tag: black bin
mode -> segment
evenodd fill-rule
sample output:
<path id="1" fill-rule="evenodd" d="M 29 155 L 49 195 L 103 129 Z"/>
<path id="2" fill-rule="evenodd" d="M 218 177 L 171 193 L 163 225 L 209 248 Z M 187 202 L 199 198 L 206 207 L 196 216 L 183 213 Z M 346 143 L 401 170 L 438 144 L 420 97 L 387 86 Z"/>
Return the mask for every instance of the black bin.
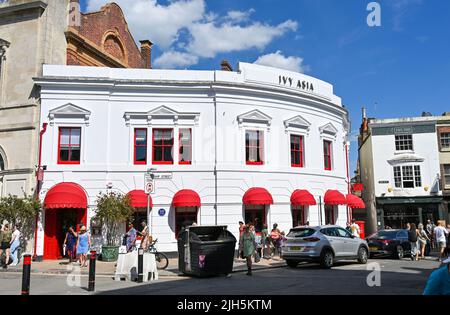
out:
<path id="1" fill-rule="evenodd" d="M 199 277 L 206 277 L 220 275 L 226 275 L 232 272 L 235 252 L 236 239 L 232 233 L 227 230 L 227 226 L 191 226 L 184 229 L 178 236 L 179 270 L 184 274 Z"/>

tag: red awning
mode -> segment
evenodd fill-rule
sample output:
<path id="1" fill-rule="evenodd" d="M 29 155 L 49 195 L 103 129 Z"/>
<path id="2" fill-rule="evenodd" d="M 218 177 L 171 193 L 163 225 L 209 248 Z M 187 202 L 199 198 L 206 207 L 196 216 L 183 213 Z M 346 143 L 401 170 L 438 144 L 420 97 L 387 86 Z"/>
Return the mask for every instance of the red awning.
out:
<path id="1" fill-rule="evenodd" d="M 177 192 L 174 197 L 172 203 L 174 207 L 200 207 L 201 205 L 201 200 L 199 196 L 195 191 L 187 189 L 185 189 Z"/>
<path id="2" fill-rule="evenodd" d="M 271 195 L 265 188 L 261 188 L 255 187 L 256 188 L 251 188 L 244 194 L 243 199 L 243 204 L 246 205 L 268 205 L 273 204 L 273 199 Z"/>
<path id="3" fill-rule="evenodd" d="M 309 191 L 305 190 L 296 190 L 292 193 L 291 198 L 291 205 L 296 206 L 316 205 L 316 201 L 314 197 Z"/>
<path id="4" fill-rule="evenodd" d="M 364 209 L 365 207 L 365 205 L 362 199 L 357 196 L 350 194 L 346 196 L 347 203 L 350 208 L 360 209 Z"/>
<path id="5" fill-rule="evenodd" d="M 127 195 L 130 199 L 131 206 L 135 208 L 147 208 L 148 196 L 143 190 L 131 190 Z M 153 206 L 151 196 L 150 199 L 150 207 L 152 207 Z"/>
<path id="6" fill-rule="evenodd" d="M 325 194 L 324 199 L 324 203 L 327 205 L 343 205 L 347 204 L 347 201 L 345 196 L 338 191 L 336 190 L 328 190 Z"/>
<path id="7" fill-rule="evenodd" d="M 54 186 L 48 191 L 44 200 L 44 208 L 48 209 L 63 208 L 78 208 L 87 209 L 87 197 L 85 192 L 83 188 L 79 185 L 75 183 L 69 182 L 61 183 Z"/>

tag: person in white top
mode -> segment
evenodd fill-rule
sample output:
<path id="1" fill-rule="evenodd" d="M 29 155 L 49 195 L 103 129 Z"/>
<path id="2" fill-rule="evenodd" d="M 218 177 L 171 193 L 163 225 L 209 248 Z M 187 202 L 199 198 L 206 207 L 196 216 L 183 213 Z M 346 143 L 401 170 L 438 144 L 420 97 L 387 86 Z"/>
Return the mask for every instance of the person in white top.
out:
<path id="1" fill-rule="evenodd" d="M 18 263 L 18 249 L 20 246 L 20 241 L 21 233 L 17 224 L 14 227 L 14 232 L 12 233 L 11 246 L 11 255 L 13 258 L 12 266 L 16 266 Z"/>
<path id="2" fill-rule="evenodd" d="M 352 222 L 351 227 L 350 225 L 352 235 L 358 238 L 360 238 L 360 228 L 358 224 L 357 224 L 355 220 L 352 220 Z"/>
<path id="3" fill-rule="evenodd" d="M 444 220 L 440 220 L 438 221 L 438 225 L 434 230 L 434 238 L 439 250 L 439 259 L 437 260 L 441 261 L 444 257 L 444 252 L 447 244 L 446 243 L 446 238 L 448 234 L 449 233 L 445 227 L 445 222 Z"/>

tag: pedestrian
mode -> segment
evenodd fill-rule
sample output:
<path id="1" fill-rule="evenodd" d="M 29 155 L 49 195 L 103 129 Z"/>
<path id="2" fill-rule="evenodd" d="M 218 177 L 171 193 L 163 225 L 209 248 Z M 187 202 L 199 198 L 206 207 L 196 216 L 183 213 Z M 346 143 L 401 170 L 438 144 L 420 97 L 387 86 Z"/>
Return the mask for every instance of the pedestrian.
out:
<path id="1" fill-rule="evenodd" d="M 251 276 L 252 274 L 252 258 L 254 254 L 256 249 L 255 246 L 255 238 L 253 234 L 250 229 L 250 226 L 246 224 L 244 232 L 241 237 L 240 240 L 240 251 L 242 252 L 242 256 L 245 260 L 246 258 L 247 268 L 248 270 L 247 275 Z"/>
<path id="2" fill-rule="evenodd" d="M 83 267 L 87 267 L 87 256 L 89 249 L 91 246 L 91 241 L 90 236 L 85 226 L 80 227 L 80 232 L 78 236 L 76 250 L 79 257 L 80 266 Z"/>
<path id="3" fill-rule="evenodd" d="M 346 230 L 350 233 L 352 233 L 351 226 L 350 222 L 347 222 L 346 225 Z"/>
<path id="4" fill-rule="evenodd" d="M 21 233 L 17 224 L 15 224 L 14 227 L 14 232 L 13 230 L 10 246 L 11 252 L 11 256 L 13 260 L 12 264 L 10 265 L 15 266 L 18 264 L 19 260 L 18 254 L 18 250 L 21 244 L 20 240 L 21 236 Z"/>
<path id="5" fill-rule="evenodd" d="M 428 280 L 423 295 L 450 295 L 450 258 L 445 259 L 440 268 L 432 272 Z"/>
<path id="6" fill-rule="evenodd" d="M 148 249 L 149 245 L 149 230 L 146 222 L 144 221 L 141 222 L 142 230 L 139 232 L 137 232 L 138 235 L 142 237 L 140 248 L 143 248 L 145 252 Z"/>
<path id="7" fill-rule="evenodd" d="M 270 253 L 268 253 L 268 249 L 270 248 L 268 245 L 269 240 L 268 239 L 268 228 L 267 224 L 263 224 L 263 228 L 261 232 L 261 238 L 262 254 L 263 258 L 267 259 L 270 257 Z"/>
<path id="8" fill-rule="evenodd" d="M 437 226 L 434 230 L 434 239 L 438 248 L 439 252 L 439 256 L 438 261 L 442 261 L 444 257 L 444 253 L 446 248 L 447 239 L 446 239 L 449 232 L 446 230 L 445 225 L 445 221 L 443 220 L 439 220 Z"/>
<path id="9" fill-rule="evenodd" d="M 7 221 L 7 223 L 3 225 L 2 230 L 0 233 L 0 261 L 2 258 L 4 252 L 5 254 L 5 261 L 3 265 L 3 269 L 7 269 L 7 267 L 9 263 L 11 252 L 10 248 L 12 236 L 12 233 L 9 227 L 9 223 Z"/>
<path id="10" fill-rule="evenodd" d="M 306 221 L 305 226 L 309 226 L 310 225 L 309 221 Z"/>
<path id="11" fill-rule="evenodd" d="M 69 228 L 67 232 L 66 233 L 65 239 L 63 244 L 65 245 L 67 255 L 69 259 L 69 263 L 71 263 L 76 260 L 77 254 L 76 250 L 78 237 L 77 233 L 74 231 L 73 226 L 69 226 Z"/>
<path id="12" fill-rule="evenodd" d="M 127 252 L 130 252 L 134 248 L 136 240 L 137 232 L 135 228 L 134 227 L 133 223 L 130 223 L 128 232 L 126 234 L 126 246 Z"/>
<path id="13" fill-rule="evenodd" d="M 411 254 L 411 260 L 418 260 L 418 257 L 419 253 L 417 249 L 417 240 L 418 240 L 416 227 L 417 226 L 413 223 L 410 224 L 410 228 L 408 231 L 408 241 L 410 242 Z"/>
<path id="14" fill-rule="evenodd" d="M 354 237 L 360 238 L 360 228 L 358 224 L 357 224 L 355 220 L 352 220 L 351 228 L 351 232 Z"/>
<path id="15" fill-rule="evenodd" d="M 255 241 L 255 248 L 254 261 L 255 263 L 259 263 L 260 261 L 260 257 L 261 257 L 259 252 L 260 248 L 261 240 L 261 236 L 256 233 L 256 227 L 252 224 L 250 224 L 250 230 L 254 237 Z"/>
<path id="16" fill-rule="evenodd" d="M 281 233 L 279 229 L 278 228 L 278 224 L 274 223 L 273 228 L 270 235 L 271 242 L 273 246 L 275 249 L 275 253 L 276 253 L 280 256 L 281 256 L 280 249 L 280 245 Z"/>
<path id="17" fill-rule="evenodd" d="M 411 228 L 411 224 L 410 223 L 406 223 L 406 230 L 410 230 Z"/>
<path id="18" fill-rule="evenodd" d="M 437 226 L 429 219 L 427 220 L 426 231 L 427 233 L 431 243 L 431 248 L 434 249 L 435 247 L 435 243 L 433 239 L 434 239 L 434 228 Z"/>
<path id="19" fill-rule="evenodd" d="M 240 248 L 240 240 L 245 230 L 245 226 L 244 222 L 240 221 L 239 222 L 239 243 L 238 247 Z M 240 250 L 238 250 L 237 258 L 240 258 L 242 256 L 240 252 Z"/>
<path id="20" fill-rule="evenodd" d="M 422 223 L 421 222 L 418 226 L 417 234 L 418 242 L 418 248 L 420 252 L 422 260 L 423 259 L 425 258 L 425 249 L 428 241 L 430 241 L 430 240 L 427 234 L 424 229 L 424 227 Z"/>

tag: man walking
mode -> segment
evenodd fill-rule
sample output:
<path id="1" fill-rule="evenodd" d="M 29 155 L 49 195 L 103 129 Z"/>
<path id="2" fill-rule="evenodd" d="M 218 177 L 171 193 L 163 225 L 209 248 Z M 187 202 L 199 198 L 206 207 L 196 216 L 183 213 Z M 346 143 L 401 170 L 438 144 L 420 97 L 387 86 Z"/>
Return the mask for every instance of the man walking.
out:
<path id="1" fill-rule="evenodd" d="M 439 251 L 439 256 L 438 261 L 442 261 L 444 258 L 444 252 L 446 248 L 447 244 L 446 241 L 448 240 L 446 239 L 449 232 L 446 230 L 445 226 L 445 222 L 444 220 L 440 220 L 438 221 L 438 225 L 434 230 L 434 238 Z"/>

